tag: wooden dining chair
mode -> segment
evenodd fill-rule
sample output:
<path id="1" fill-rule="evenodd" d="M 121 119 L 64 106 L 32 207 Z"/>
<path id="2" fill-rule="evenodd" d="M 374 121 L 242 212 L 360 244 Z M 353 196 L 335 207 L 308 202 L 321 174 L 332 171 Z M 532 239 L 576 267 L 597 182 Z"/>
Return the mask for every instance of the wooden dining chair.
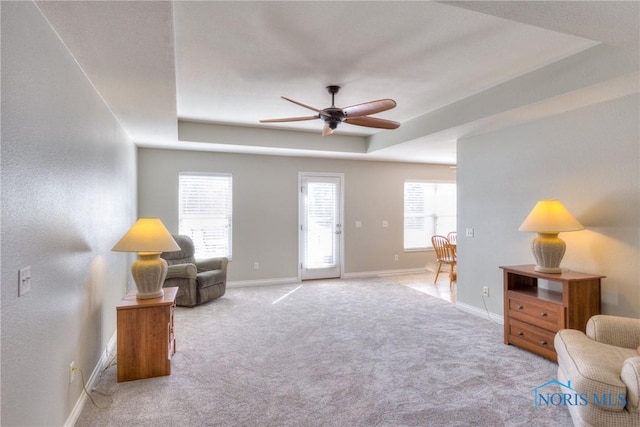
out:
<path id="1" fill-rule="evenodd" d="M 453 231 L 448 233 L 447 236 L 448 241 L 452 244 L 455 245 L 457 244 L 457 232 Z"/>
<path id="2" fill-rule="evenodd" d="M 457 262 L 455 246 L 450 243 L 446 236 L 438 235 L 434 235 L 432 238 L 432 244 L 435 251 L 438 263 L 438 267 L 435 278 L 434 283 L 437 283 L 438 278 L 443 264 L 449 265 L 450 288 L 452 286 L 455 275 L 455 267 Z"/>

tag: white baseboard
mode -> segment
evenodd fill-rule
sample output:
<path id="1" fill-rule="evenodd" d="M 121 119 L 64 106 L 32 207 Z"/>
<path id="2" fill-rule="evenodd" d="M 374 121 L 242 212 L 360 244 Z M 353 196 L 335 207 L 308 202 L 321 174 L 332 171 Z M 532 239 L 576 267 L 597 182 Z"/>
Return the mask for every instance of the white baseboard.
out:
<path id="1" fill-rule="evenodd" d="M 473 315 L 504 325 L 504 316 L 500 315 L 466 304 L 460 302 L 456 302 L 455 307 L 460 310 Z"/>
<path id="2" fill-rule="evenodd" d="M 111 361 L 112 357 L 116 354 L 117 332 L 114 333 L 109 341 L 105 350 L 102 354 L 100 359 L 94 369 L 86 385 L 85 386 L 86 390 L 92 390 L 100 378 L 100 374 L 108 365 Z M 88 399 L 87 393 L 83 390 L 78 399 L 64 425 L 66 427 L 73 427 L 76 423 Z"/>
<path id="3" fill-rule="evenodd" d="M 254 280 L 236 281 L 231 281 L 227 283 L 227 287 L 232 288 L 246 287 L 255 286 L 267 286 L 274 285 L 291 284 L 300 283 L 300 280 L 296 277 L 289 277 L 285 278 L 263 279 Z"/>
<path id="4" fill-rule="evenodd" d="M 286 277 L 282 278 L 262 279 L 253 280 L 231 281 L 227 283 L 227 288 L 235 288 L 255 286 L 264 286 L 301 283 L 300 279 L 297 277 Z M 353 278 L 363 278 L 389 275 L 408 274 L 417 274 L 426 272 L 427 268 L 413 268 L 411 269 L 385 270 L 348 273 L 343 274 L 342 278 L 346 279 Z"/>
<path id="5" fill-rule="evenodd" d="M 423 273 L 427 271 L 425 268 L 414 268 L 412 269 L 384 270 L 347 273 L 343 274 L 343 278 L 347 279 L 352 278 L 362 278 L 379 276 L 383 276 L 405 274 L 416 274 Z"/>

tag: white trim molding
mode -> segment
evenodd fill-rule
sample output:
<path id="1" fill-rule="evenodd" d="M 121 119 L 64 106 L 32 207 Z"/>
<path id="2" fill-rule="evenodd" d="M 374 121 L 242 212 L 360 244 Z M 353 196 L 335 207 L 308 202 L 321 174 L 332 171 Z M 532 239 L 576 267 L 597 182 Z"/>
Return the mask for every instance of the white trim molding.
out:
<path id="1" fill-rule="evenodd" d="M 275 285 L 298 284 L 302 282 L 298 277 L 285 277 L 283 278 L 260 279 L 231 281 L 227 283 L 227 288 L 236 288 L 256 286 L 270 286 Z M 344 273 L 341 278 L 344 279 L 373 277 L 406 274 L 419 274 L 424 273 L 428 270 L 425 268 L 413 268 L 411 269 L 385 270 Z"/>
<path id="2" fill-rule="evenodd" d="M 92 390 L 95 386 L 100 378 L 102 373 L 109 365 L 116 355 L 117 335 L 117 330 L 112 336 L 107 345 L 100 359 L 96 365 L 91 375 L 72 410 L 64 425 L 66 427 L 74 427 L 88 399 L 87 394 L 85 390 Z"/>
<path id="3" fill-rule="evenodd" d="M 415 268 L 411 269 L 386 270 L 372 271 L 357 272 L 349 273 L 345 273 L 342 278 L 346 279 L 353 278 L 364 278 L 369 277 L 384 276 L 406 274 L 418 274 L 426 272 L 426 268 Z"/>
<path id="4" fill-rule="evenodd" d="M 248 280 L 227 282 L 227 288 L 236 288 L 256 286 L 266 286 L 279 285 L 301 283 L 298 277 L 286 277 L 284 278 L 262 279 Z"/>
<path id="5" fill-rule="evenodd" d="M 460 310 L 467 313 L 504 325 L 504 316 L 500 315 L 490 312 L 487 310 L 483 310 L 474 306 L 459 302 L 455 302 L 455 307 Z"/>

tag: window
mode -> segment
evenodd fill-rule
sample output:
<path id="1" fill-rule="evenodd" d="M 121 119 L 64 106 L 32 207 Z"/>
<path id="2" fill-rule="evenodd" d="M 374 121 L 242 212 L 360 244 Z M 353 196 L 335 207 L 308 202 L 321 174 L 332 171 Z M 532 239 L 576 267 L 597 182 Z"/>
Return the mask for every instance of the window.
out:
<path id="1" fill-rule="evenodd" d="M 306 236 L 305 241 L 306 269 L 329 268 L 336 266 L 336 242 L 335 225 L 340 221 L 336 218 L 339 216 L 336 200 L 338 187 L 335 182 L 308 182 L 306 186 Z"/>
<path id="2" fill-rule="evenodd" d="M 199 259 L 211 257 L 231 257 L 232 241 L 232 176 L 228 174 L 205 174 L 179 173 L 179 233 L 190 236 L 195 246 L 195 256 Z"/>
<path id="3" fill-rule="evenodd" d="M 456 230 L 456 183 L 435 183 L 415 181 L 405 181 L 404 186 L 404 250 L 411 250 L 432 248 L 431 237 L 438 234 L 446 236 L 450 232 Z"/>

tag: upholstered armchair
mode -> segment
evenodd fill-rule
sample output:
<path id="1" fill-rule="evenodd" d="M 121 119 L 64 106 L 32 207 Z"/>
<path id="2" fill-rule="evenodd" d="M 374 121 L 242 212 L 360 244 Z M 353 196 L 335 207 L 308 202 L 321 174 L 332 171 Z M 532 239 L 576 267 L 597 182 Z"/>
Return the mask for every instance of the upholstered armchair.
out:
<path id="1" fill-rule="evenodd" d="M 563 384 L 568 384 L 573 391 L 563 391 L 584 397 L 567 406 L 575 426 L 601 426 L 636 427 L 640 425 L 640 319 L 636 319 L 605 315 L 595 315 L 588 321 L 585 335 L 582 331 L 568 329 L 560 330 L 555 337 L 554 344 L 558 357 L 558 380 Z"/>
<path id="2" fill-rule="evenodd" d="M 190 237 L 182 235 L 172 235 L 174 239 L 180 247 L 180 251 L 162 253 L 161 257 L 168 263 L 168 272 L 163 287 L 179 287 L 175 303 L 180 306 L 192 307 L 223 296 L 226 290 L 226 276 L 228 259 L 223 257 L 195 261 L 194 252 L 194 246 Z"/>

